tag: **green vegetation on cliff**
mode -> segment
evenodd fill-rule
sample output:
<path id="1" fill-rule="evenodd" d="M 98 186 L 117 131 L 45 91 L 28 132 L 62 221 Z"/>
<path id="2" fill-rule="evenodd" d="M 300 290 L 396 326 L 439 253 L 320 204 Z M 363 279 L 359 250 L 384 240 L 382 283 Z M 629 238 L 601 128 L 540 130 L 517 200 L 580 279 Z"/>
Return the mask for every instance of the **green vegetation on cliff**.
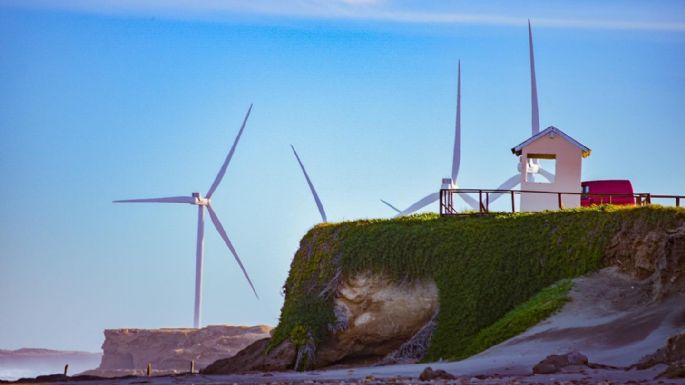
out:
<path id="1" fill-rule="evenodd" d="M 389 220 L 369 220 L 317 225 L 305 235 L 293 260 L 285 288 L 285 302 L 270 346 L 275 346 L 290 337 L 298 345 L 321 342 L 336 329 L 333 298 L 337 284 L 341 278 L 363 272 L 381 273 L 397 283 L 426 278 L 434 279 L 439 289 L 440 312 L 426 360 L 465 358 L 528 328 L 560 307 L 570 286 L 568 279 L 594 271 L 609 264 L 605 252 L 616 235 L 629 228 L 668 229 L 685 221 L 685 209 L 657 207 L 627 207 L 601 206 L 597 207 L 537 213 L 502 214 L 480 217 L 440 217 L 436 215 L 421 215 Z"/>
<path id="2" fill-rule="evenodd" d="M 522 333 L 532 326 L 547 318 L 563 306 L 569 299 L 568 294 L 573 285 L 572 279 L 563 279 L 543 289 L 527 301 L 517 306 L 500 318 L 493 324 L 482 329 L 472 338 L 468 339 L 468 343 L 454 359 L 465 358 L 483 351 L 490 347 Z"/>

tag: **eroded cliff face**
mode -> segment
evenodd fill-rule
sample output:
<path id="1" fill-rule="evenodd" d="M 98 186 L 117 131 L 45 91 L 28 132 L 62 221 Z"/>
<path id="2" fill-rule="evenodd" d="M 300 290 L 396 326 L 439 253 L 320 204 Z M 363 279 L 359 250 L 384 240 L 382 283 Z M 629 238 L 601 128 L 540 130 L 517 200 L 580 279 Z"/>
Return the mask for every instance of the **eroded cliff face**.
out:
<path id="1" fill-rule="evenodd" d="M 685 294 L 685 217 L 682 211 L 661 209 L 636 208 L 629 210 L 544 213 L 533 216 L 454 221 L 436 219 L 434 223 L 425 220 L 331 225 L 314 229 L 304 238 L 293 262 L 286 286 L 286 304 L 282 313 L 281 325 L 274 335 L 278 346 L 267 340 L 251 347 L 250 353 L 216 363 L 207 373 L 232 373 L 256 370 L 312 369 L 337 364 L 351 364 L 375 362 L 394 362 L 420 359 L 436 343 L 451 343 L 448 333 L 457 334 L 466 321 L 473 327 L 472 318 L 482 319 L 484 311 L 505 303 L 509 296 L 521 295 L 532 284 L 541 286 L 559 278 L 578 276 L 613 265 L 648 289 L 647 302 L 656 303 Z M 438 283 L 448 293 L 440 298 L 458 299 L 438 305 Z M 385 279 L 383 269 L 396 273 L 402 270 L 404 278 Z M 535 227 L 548 236 L 527 238 Z M 465 285 L 452 285 L 447 280 L 458 276 Z M 461 242 L 449 244 L 450 233 Z M 265 358 L 255 366 L 253 356 Z M 422 266 L 432 266 L 427 274 Z M 492 279 L 481 283 L 483 275 Z M 388 255 L 390 249 L 399 256 Z M 426 278 L 412 280 L 415 275 Z M 456 306 L 463 303 L 475 306 Z M 449 322 L 460 318 L 460 323 Z"/>
<path id="2" fill-rule="evenodd" d="M 337 331 L 319 346 L 309 351 L 307 345 L 296 347 L 289 339 L 269 351 L 269 339 L 257 341 L 233 357 L 217 361 L 204 370 L 204 374 L 220 374 L 256 371 L 273 371 L 294 369 L 298 360 L 308 360 L 308 366 L 323 367 L 334 363 L 343 364 L 347 363 L 376 362 L 397 349 L 420 330 L 433 316 L 438 310 L 438 288 L 432 280 L 424 280 L 401 284 L 394 283 L 382 276 L 366 273 L 341 280 L 336 288 L 334 297 Z"/>
<path id="3" fill-rule="evenodd" d="M 675 228 L 664 231 L 650 229 L 646 223 L 625 223 L 622 228 L 612 239 L 605 253 L 605 264 L 617 266 L 620 270 L 629 274 L 636 279 L 649 281 L 652 285 L 652 292 L 653 300 L 659 300 L 677 294 L 685 294 L 685 222 Z"/>
<path id="4" fill-rule="evenodd" d="M 360 274 L 342 281 L 334 298 L 336 322 L 341 328 L 317 348 L 315 361 L 317 366 L 323 366 L 333 363 L 366 358 L 378 360 L 396 349 L 420 330 L 432 317 L 438 307 L 438 288 L 433 280 L 425 280 L 401 284 L 396 284 L 381 276 L 369 274 Z"/>
<path id="5" fill-rule="evenodd" d="M 149 362 L 155 374 L 189 372 L 191 361 L 195 360 L 195 368 L 199 370 L 220 359 L 232 356 L 252 343 L 270 336 L 271 327 L 262 325 L 252 327 L 219 325 L 195 329 L 189 328 L 167 329 L 117 329 L 105 330 L 105 341 L 103 345 L 103 356 L 99 368 L 86 373 L 101 376 L 119 376 L 129 374 L 143 374 Z"/>

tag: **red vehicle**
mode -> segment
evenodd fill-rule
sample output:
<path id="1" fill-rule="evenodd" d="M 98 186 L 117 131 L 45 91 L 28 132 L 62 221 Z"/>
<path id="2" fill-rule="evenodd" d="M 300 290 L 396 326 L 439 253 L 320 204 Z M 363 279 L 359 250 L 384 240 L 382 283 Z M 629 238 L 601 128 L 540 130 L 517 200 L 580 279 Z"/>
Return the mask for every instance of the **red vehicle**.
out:
<path id="1" fill-rule="evenodd" d="M 629 180 L 597 180 L 595 181 L 585 181 L 581 182 L 582 191 L 581 200 L 581 206 L 587 206 L 603 204 L 626 205 L 635 205 L 635 198 L 632 185 Z"/>

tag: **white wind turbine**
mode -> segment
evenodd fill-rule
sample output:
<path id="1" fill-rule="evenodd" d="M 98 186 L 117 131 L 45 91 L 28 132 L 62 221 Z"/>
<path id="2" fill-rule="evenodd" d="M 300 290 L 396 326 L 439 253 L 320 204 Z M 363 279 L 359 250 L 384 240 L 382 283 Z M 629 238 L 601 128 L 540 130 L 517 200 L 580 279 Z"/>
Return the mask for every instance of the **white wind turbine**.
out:
<path id="1" fill-rule="evenodd" d="M 531 115 L 531 120 L 532 136 L 540 132 L 539 113 L 537 91 L 533 42 L 531 25 L 529 19 L 528 23 L 529 41 L 529 55 L 531 83 L 531 104 L 532 108 Z M 534 175 L 539 174 L 549 181 L 553 181 L 555 175 L 542 168 L 538 163 L 537 159 L 529 159 L 527 165 L 527 176 L 530 181 L 535 181 Z M 520 178 L 521 165 L 519 162 L 519 172 L 500 185 L 497 190 L 509 190 L 520 184 Z M 502 195 L 501 193 L 491 194 L 490 203 L 492 203 Z"/>
<path id="2" fill-rule="evenodd" d="M 194 327 L 199 329 L 200 323 L 202 292 L 203 258 L 204 242 L 204 209 L 206 208 L 213 223 L 217 231 L 226 244 L 238 264 L 254 293 L 258 297 L 257 293 L 251 280 L 234 247 L 211 205 L 211 198 L 221 181 L 232 158 L 251 111 L 253 105 L 250 105 L 238 134 L 224 162 L 207 193 L 205 197 L 202 197 L 199 192 L 195 192 L 190 196 L 180 196 L 157 198 L 140 199 L 118 200 L 113 203 L 184 203 L 198 206 L 197 246 L 196 247 L 196 271 L 195 294 L 194 317 Z"/>
<path id="3" fill-rule="evenodd" d="M 452 167 L 451 178 L 443 178 L 442 183 L 442 188 L 446 188 L 455 189 L 459 188 L 457 182 L 457 178 L 459 170 L 460 162 L 461 134 L 461 79 L 460 60 L 458 66 L 458 84 L 455 134 L 453 150 Z M 439 200 L 440 196 L 440 192 L 435 192 L 426 196 L 408 207 L 404 210 L 400 210 L 391 204 L 381 199 L 381 201 L 392 209 L 397 212 L 396 217 L 403 216 L 413 213 L 430 204 Z M 479 204 L 476 200 L 464 193 L 457 194 L 469 205 L 475 210 L 479 210 Z"/>
<path id="4" fill-rule="evenodd" d="M 300 158 L 293 145 L 290 145 L 296 158 L 303 173 L 310 190 L 312 194 L 322 219 L 322 222 L 327 222 L 327 217 L 320 199 L 308 174 Z"/>

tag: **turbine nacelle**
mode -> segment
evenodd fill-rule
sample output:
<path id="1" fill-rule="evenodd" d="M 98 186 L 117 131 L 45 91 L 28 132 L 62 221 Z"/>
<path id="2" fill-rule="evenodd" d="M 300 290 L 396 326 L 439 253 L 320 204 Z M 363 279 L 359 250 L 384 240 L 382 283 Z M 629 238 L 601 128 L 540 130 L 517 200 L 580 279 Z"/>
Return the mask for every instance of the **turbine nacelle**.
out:
<path id="1" fill-rule="evenodd" d="M 526 173 L 532 174 L 536 174 L 540 172 L 540 168 L 539 164 L 535 163 L 532 159 L 528 159 L 528 162 L 526 162 Z M 518 171 L 520 172 L 522 171 L 523 163 L 525 162 L 519 162 L 518 167 Z"/>
<path id="2" fill-rule="evenodd" d="M 199 192 L 194 192 L 193 191 L 192 196 L 195 200 L 193 204 L 201 206 L 208 206 L 210 203 L 212 201 L 208 198 L 203 198 Z"/>
<path id="3" fill-rule="evenodd" d="M 441 189 L 454 189 L 458 188 L 458 187 L 455 182 L 454 184 L 451 178 L 442 178 L 441 187 Z"/>

